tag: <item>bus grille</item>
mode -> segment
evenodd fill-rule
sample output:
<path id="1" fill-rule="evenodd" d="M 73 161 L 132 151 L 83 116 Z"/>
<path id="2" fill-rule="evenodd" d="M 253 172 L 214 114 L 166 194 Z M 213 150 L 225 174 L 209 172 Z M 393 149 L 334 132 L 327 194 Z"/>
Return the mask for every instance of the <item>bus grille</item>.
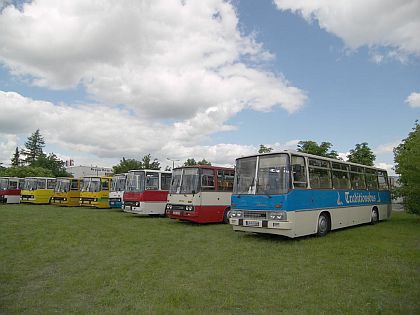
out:
<path id="1" fill-rule="evenodd" d="M 185 205 L 172 205 L 172 208 L 170 209 L 175 210 L 185 210 Z"/>
<path id="2" fill-rule="evenodd" d="M 243 213 L 244 218 L 257 219 L 267 219 L 267 212 L 265 211 L 254 211 L 244 210 Z"/>

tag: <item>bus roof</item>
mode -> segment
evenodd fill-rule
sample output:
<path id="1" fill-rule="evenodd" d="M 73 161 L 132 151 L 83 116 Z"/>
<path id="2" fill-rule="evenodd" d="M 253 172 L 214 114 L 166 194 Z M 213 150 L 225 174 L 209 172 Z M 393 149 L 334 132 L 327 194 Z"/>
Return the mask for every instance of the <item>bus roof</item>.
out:
<path id="1" fill-rule="evenodd" d="M 172 173 L 172 171 L 159 170 L 145 169 L 139 169 L 137 170 L 131 170 L 127 171 L 130 173 L 131 172 L 139 172 L 143 171 L 150 172 L 167 173 Z"/>
<path id="2" fill-rule="evenodd" d="M 261 153 L 253 155 L 246 156 L 242 156 L 242 157 L 235 159 L 238 160 L 244 158 L 254 157 L 268 155 L 272 155 L 282 153 L 297 155 L 305 157 L 320 159 L 337 163 L 343 163 L 356 166 L 373 169 L 382 171 L 386 171 L 385 169 L 372 166 L 362 165 L 364 164 L 359 164 L 331 158 L 325 157 L 320 156 L 306 153 L 297 151 L 295 150 L 281 150 L 283 151 L 278 151 L 266 153 Z"/>
<path id="3" fill-rule="evenodd" d="M 205 169 L 222 170 L 234 170 L 234 168 L 224 167 L 217 166 L 205 165 L 194 165 L 190 166 L 183 166 L 174 168 L 175 171 L 175 169 L 190 168 L 196 168 Z"/>

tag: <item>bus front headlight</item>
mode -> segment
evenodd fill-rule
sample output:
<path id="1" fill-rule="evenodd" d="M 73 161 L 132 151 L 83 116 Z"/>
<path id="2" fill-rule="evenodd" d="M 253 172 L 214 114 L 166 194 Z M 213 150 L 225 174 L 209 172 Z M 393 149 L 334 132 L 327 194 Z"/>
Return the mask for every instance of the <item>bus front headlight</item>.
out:
<path id="1" fill-rule="evenodd" d="M 286 221 L 287 219 L 287 212 L 285 211 L 275 211 L 277 212 L 272 212 L 270 215 L 270 219 L 273 220 L 277 220 Z"/>
<path id="2" fill-rule="evenodd" d="M 231 210 L 230 217 L 233 218 L 240 218 L 242 215 L 242 211 L 233 210 L 232 212 Z"/>

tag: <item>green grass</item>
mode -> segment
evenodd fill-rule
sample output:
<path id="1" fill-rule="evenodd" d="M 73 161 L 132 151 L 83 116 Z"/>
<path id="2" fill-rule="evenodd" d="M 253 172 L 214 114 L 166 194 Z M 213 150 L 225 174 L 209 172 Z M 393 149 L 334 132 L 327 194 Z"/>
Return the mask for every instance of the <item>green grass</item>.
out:
<path id="1" fill-rule="evenodd" d="M 0 209 L 0 314 L 30 313 L 43 314 L 59 313 L 72 314 L 319 314 L 420 314 L 420 217 L 403 213 L 393 213 L 392 220 L 373 226 L 368 225 L 333 232 L 323 238 L 309 237 L 293 240 L 275 236 L 257 235 L 235 232 L 227 225 L 199 225 L 179 222 L 164 218 L 138 217 L 112 210 L 96 210 L 84 208 L 61 208 L 52 206 L 2 205 Z"/>

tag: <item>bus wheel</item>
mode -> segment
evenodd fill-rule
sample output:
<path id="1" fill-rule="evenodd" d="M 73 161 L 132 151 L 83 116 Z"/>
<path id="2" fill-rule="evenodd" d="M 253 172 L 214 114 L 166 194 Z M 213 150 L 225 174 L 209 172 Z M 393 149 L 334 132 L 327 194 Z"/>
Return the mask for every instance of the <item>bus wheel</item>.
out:
<path id="1" fill-rule="evenodd" d="M 329 232 L 330 228 L 330 224 L 328 215 L 325 213 L 321 213 L 318 219 L 317 229 L 317 233 L 315 233 L 319 236 L 324 236 Z"/>
<path id="2" fill-rule="evenodd" d="M 225 209 L 223 219 L 223 223 L 228 224 L 229 224 L 230 212 L 230 208 L 226 208 L 228 209 Z"/>
<path id="3" fill-rule="evenodd" d="M 378 211 L 376 208 L 373 208 L 371 214 L 371 224 L 374 225 L 378 223 L 379 222 L 379 218 Z"/>

